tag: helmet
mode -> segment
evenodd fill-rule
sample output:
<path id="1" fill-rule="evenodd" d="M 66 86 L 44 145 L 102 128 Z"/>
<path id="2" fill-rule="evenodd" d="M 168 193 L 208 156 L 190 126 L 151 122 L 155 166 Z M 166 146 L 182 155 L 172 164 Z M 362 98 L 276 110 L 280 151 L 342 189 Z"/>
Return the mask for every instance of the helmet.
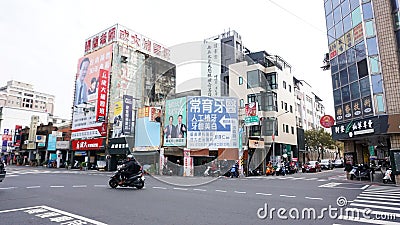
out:
<path id="1" fill-rule="evenodd" d="M 127 157 L 128 160 L 133 160 L 134 158 L 135 157 L 131 154 L 127 155 Z"/>

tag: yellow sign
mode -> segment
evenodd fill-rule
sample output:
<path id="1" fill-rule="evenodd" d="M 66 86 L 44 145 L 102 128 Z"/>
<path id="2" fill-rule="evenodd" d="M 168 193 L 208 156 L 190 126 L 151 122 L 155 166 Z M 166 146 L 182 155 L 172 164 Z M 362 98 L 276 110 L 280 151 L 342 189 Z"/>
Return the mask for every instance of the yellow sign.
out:
<path id="1" fill-rule="evenodd" d="M 264 148 L 264 141 L 254 140 L 249 140 L 249 148 Z"/>

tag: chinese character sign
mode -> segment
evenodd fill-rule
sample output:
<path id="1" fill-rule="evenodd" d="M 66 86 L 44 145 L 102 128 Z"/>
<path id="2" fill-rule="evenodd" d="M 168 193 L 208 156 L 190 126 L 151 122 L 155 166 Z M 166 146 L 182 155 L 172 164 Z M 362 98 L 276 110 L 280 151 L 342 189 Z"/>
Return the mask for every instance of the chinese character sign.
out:
<path id="1" fill-rule="evenodd" d="M 205 97 L 188 97 L 187 106 L 188 115 L 187 122 L 188 120 L 187 130 L 188 128 L 187 147 L 190 148 L 238 148 L 238 101 L 236 98 L 224 97 L 213 98 L 203 96 Z"/>
<path id="2" fill-rule="evenodd" d="M 99 117 L 100 118 L 104 121 L 105 121 L 106 115 L 108 96 L 109 88 L 109 72 L 106 70 L 101 69 L 99 75 L 98 93 L 97 106 L 96 121 L 99 121 Z"/>
<path id="3" fill-rule="evenodd" d="M 21 125 L 16 125 L 15 128 L 15 141 L 14 146 L 16 147 L 20 147 L 21 143 L 21 139 L 22 127 Z"/>
<path id="4" fill-rule="evenodd" d="M 187 129 L 186 108 L 186 97 L 182 98 L 172 99 L 166 101 L 165 115 L 164 120 L 164 146 L 186 146 Z"/>
<path id="5" fill-rule="evenodd" d="M 132 121 L 132 117 L 133 101 L 133 97 L 128 95 L 124 95 L 123 98 L 123 103 L 122 122 L 122 133 L 126 135 L 130 134 L 131 133 Z"/>
<path id="6" fill-rule="evenodd" d="M 220 42 L 207 42 L 202 45 L 202 68 L 201 72 L 202 76 L 201 83 L 202 81 L 201 87 L 201 91 L 202 95 L 212 97 L 210 96 L 216 97 L 221 96 L 221 82 L 220 78 L 221 74 L 221 46 Z"/>

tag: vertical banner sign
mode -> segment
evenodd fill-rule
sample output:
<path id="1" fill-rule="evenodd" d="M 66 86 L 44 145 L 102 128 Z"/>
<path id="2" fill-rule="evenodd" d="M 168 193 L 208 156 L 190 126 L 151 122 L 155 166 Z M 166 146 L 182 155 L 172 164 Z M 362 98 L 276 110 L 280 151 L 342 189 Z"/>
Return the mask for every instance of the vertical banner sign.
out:
<path id="1" fill-rule="evenodd" d="M 192 171 L 192 158 L 190 156 L 190 149 L 184 149 L 184 172 L 183 176 L 193 176 Z"/>
<path id="2" fill-rule="evenodd" d="M 209 97 L 188 97 L 188 142 L 187 147 L 190 148 L 238 148 L 238 101 L 236 98 L 226 97 L 213 98 Z"/>
<path id="3" fill-rule="evenodd" d="M 124 95 L 123 98 L 123 109 L 122 128 L 122 133 L 126 135 L 131 134 L 132 124 L 132 117 L 133 101 L 133 97 L 128 95 Z"/>
<path id="4" fill-rule="evenodd" d="M 14 146 L 16 147 L 20 147 L 21 143 L 21 138 L 22 126 L 20 125 L 16 125 L 15 128 L 15 133 Z"/>
<path id="5" fill-rule="evenodd" d="M 56 149 L 56 143 L 57 137 L 55 135 L 51 134 L 49 134 L 48 137 L 48 141 L 47 150 L 51 151 L 55 151 Z"/>
<path id="6" fill-rule="evenodd" d="M 221 83 L 220 79 L 221 73 L 221 42 L 205 42 L 202 46 L 202 57 L 203 61 L 202 66 L 201 93 L 206 96 L 213 97 L 217 97 L 221 96 Z"/>
<path id="7" fill-rule="evenodd" d="M 99 82 L 98 87 L 99 85 L 98 95 L 97 106 L 96 121 L 99 121 L 99 118 L 101 121 L 105 121 L 106 116 L 107 104 L 108 94 L 108 90 L 109 84 L 108 86 L 109 78 L 109 72 L 106 70 L 100 69 L 99 78 Z"/>
<path id="8" fill-rule="evenodd" d="M 184 98 L 179 98 L 166 101 L 166 105 L 164 121 L 164 146 L 185 146 L 186 144 L 187 127 L 186 110 L 186 97 L 182 97 Z"/>

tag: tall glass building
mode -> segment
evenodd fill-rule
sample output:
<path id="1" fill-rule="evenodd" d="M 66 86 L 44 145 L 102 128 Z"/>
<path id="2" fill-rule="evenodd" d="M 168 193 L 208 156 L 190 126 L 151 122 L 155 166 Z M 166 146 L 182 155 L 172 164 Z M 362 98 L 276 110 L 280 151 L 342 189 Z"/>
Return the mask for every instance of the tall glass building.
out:
<path id="1" fill-rule="evenodd" d="M 368 163 L 372 161 L 381 161 L 389 158 L 392 152 L 392 161 L 396 158 L 396 149 L 400 147 L 400 85 L 399 62 L 400 31 L 399 14 L 399 0 L 384 1 L 378 0 L 324 0 L 327 34 L 334 102 L 336 124 L 332 129 L 333 139 L 344 141 L 345 145 L 345 159 L 350 163 Z"/>

